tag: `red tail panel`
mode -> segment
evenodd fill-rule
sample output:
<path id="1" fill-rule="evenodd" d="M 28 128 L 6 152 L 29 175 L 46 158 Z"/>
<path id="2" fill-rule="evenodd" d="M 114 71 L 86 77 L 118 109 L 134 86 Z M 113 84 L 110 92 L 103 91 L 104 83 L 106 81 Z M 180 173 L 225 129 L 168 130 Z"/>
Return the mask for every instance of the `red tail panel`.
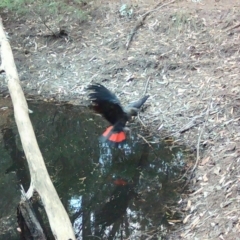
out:
<path id="1" fill-rule="evenodd" d="M 126 135 L 124 131 L 118 132 L 111 132 L 113 128 L 113 126 L 109 126 L 111 127 L 108 127 L 104 133 L 103 133 L 101 138 L 99 138 L 103 141 L 106 141 L 113 145 L 117 146 L 118 145 L 125 142 L 126 138 Z"/>
<path id="2" fill-rule="evenodd" d="M 109 136 L 108 140 L 112 142 L 119 143 L 124 142 L 126 139 L 126 135 L 123 131 L 118 133 L 113 133 Z"/>
<path id="3" fill-rule="evenodd" d="M 101 134 L 105 137 L 108 137 L 109 134 L 113 127 L 114 126 L 110 126 L 110 128 L 109 126 L 103 134 Z M 111 136 L 111 135 L 110 134 L 110 136 Z"/>

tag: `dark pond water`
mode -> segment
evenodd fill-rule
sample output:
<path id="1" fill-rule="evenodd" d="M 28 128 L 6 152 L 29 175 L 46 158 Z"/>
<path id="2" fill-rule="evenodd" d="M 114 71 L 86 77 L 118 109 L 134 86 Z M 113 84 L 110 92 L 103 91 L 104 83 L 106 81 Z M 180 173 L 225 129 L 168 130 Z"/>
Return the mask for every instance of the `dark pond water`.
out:
<path id="1" fill-rule="evenodd" d="M 176 181 L 182 173 L 185 164 L 183 151 L 179 148 L 165 143 L 153 143 L 158 140 L 142 130 L 140 125 L 136 123 L 131 124 L 131 132 L 127 143 L 123 149 L 113 149 L 98 141 L 98 137 L 108 125 L 101 117 L 93 114 L 87 110 L 79 107 L 61 106 L 45 103 L 30 103 L 29 107 L 34 113 L 30 115 L 39 145 L 43 155 L 50 175 L 63 204 L 68 212 L 78 239 L 163 239 L 172 228 L 171 220 L 178 220 L 179 216 L 174 207 L 179 199 L 178 193 L 183 183 Z M 29 175 L 27 165 L 16 128 L 12 123 L 1 126 L 2 135 L 0 147 L 0 190 L 1 194 L 0 201 L 0 219 L 2 227 L 0 235 L 0 239 L 19 239 L 16 230 L 16 208 L 20 198 L 19 184 L 22 184 L 27 191 L 29 184 Z M 40 204 L 34 207 L 42 216 L 41 222 L 48 222 Z M 49 232 L 49 227 L 45 225 L 45 230 Z M 47 238 L 52 239 L 51 234 Z"/>

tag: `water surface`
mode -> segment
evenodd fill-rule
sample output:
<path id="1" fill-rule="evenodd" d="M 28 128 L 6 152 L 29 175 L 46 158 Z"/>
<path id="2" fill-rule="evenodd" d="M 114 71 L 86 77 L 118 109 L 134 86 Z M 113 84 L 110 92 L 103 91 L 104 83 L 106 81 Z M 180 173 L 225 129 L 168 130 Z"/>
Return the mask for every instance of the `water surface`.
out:
<path id="1" fill-rule="evenodd" d="M 163 239 L 171 228 L 170 219 L 178 220 L 179 216 L 172 211 L 178 199 L 178 191 L 181 186 L 177 179 L 180 175 L 184 166 L 184 156 L 181 149 L 162 142 L 145 131 L 136 122 L 129 125 L 132 130 L 128 137 L 128 143 L 121 149 L 113 149 L 98 141 L 98 137 L 108 125 L 101 117 L 92 113 L 85 108 L 57 105 L 46 103 L 30 103 L 29 108 L 34 112 L 30 115 L 38 142 L 50 175 L 63 204 L 67 210 L 74 227 L 78 239 Z M 1 193 L 0 202 L 0 220 L 4 223 L 0 239 L 18 239 L 16 228 L 16 207 L 20 199 L 19 183 L 27 190 L 30 182 L 27 164 L 22 149 L 19 137 L 11 115 L 5 122 L 0 125 L 2 133 L 0 149 L 0 178 L 1 182 L 0 189 Z M 40 204 L 35 207 L 42 217 L 42 223 L 47 222 L 46 216 L 42 215 L 44 211 Z M 48 226 L 45 224 L 45 231 L 50 232 Z M 48 238 L 53 238 L 49 232 Z"/>

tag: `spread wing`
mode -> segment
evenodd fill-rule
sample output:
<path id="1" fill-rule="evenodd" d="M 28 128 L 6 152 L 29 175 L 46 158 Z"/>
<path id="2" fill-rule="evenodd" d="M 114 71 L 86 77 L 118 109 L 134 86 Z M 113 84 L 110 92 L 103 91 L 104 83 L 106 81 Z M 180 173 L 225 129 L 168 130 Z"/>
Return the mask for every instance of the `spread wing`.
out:
<path id="1" fill-rule="evenodd" d="M 122 107 L 120 102 L 116 96 L 116 95 L 111 92 L 101 84 L 93 84 L 89 86 L 88 86 L 87 90 L 90 91 L 89 95 L 88 95 L 93 104 L 93 108 L 96 112 L 100 114 L 108 121 L 113 125 L 122 118 L 123 118 L 125 114 Z"/>
<path id="2" fill-rule="evenodd" d="M 140 109 L 142 105 L 146 102 L 149 97 L 149 95 L 148 95 L 146 96 L 145 96 L 137 101 L 133 102 L 129 104 L 128 104 L 126 108 L 135 108 Z"/>

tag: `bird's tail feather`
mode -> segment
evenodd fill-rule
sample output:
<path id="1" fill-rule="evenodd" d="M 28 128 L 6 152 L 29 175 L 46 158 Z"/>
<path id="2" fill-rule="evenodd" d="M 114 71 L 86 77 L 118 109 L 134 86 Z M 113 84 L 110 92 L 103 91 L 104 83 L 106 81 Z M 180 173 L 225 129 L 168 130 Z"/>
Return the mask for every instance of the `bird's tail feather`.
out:
<path id="1" fill-rule="evenodd" d="M 118 131 L 114 131 L 114 126 L 111 126 L 106 129 L 106 131 L 100 137 L 100 141 L 103 142 L 108 142 L 109 145 L 114 146 L 116 147 L 125 143 L 126 139 L 126 135 L 124 131 L 122 130 Z"/>
<path id="2" fill-rule="evenodd" d="M 126 107 L 129 108 L 135 108 L 140 109 L 142 105 L 146 102 L 149 97 L 149 95 L 145 96 L 137 101 L 131 103 Z"/>

